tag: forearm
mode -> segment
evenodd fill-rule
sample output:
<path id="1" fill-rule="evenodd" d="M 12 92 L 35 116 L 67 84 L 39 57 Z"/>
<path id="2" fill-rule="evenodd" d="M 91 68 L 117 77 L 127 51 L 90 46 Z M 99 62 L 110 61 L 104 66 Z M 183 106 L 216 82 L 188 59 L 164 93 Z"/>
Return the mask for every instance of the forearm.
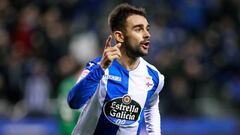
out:
<path id="1" fill-rule="evenodd" d="M 95 92 L 101 79 L 104 74 L 104 72 L 100 65 L 96 65 L 88 75 L 77 83 L 74 86 L 70 91 L 68 94 L 68 103 L 70 107 L 74 109 L 78 109 L 82 107 L 87 101 Z"/>

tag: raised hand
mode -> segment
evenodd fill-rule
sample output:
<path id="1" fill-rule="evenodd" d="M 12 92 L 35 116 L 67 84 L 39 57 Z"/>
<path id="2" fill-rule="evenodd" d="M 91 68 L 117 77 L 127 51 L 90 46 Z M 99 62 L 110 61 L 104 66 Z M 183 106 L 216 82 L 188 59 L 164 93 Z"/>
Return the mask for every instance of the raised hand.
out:
<path id="1" fill-rule="evenodd" d="M 117 44 L 113 46 L 111 45 L 112 41 L 112 36 L 110 35 L 106 41 L 105 46 L 103 53 L 102 59 L 100 63 L 101 67 L 105 69 L 106 69 L 111 65 L 113 60 L 115 59 L 119 59 L 121 57 L 121 53 L 119 48 L 121 47 L 121 43 L 117 43 Z"/>

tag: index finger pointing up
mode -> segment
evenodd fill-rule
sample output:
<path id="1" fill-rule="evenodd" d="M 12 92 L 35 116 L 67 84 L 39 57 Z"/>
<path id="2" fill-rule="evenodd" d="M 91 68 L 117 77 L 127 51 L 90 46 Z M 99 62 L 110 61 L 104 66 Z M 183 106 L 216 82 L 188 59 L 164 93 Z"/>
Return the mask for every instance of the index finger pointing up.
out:
<path id="1" fill-rule="evenodd" d="M 105 49 L 109 47 L 111 47 L 112 37 L 110 34 L 109 36 L 105 43 Z"/>

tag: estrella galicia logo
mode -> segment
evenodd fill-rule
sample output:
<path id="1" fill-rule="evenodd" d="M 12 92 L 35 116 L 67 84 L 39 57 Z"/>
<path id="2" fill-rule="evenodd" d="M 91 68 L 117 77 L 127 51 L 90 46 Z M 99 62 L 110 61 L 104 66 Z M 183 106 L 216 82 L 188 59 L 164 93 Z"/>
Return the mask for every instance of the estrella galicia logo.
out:
<path id="1" fill-rule="evenodd" d="M 105 115 L 109 121 L 117 125 L 122 126 L 128 126 L 136 122 L 137 121 L 141 111 L 141 106 L 136 101 L 132 100 L 130 96 L 129 95 L 125 95 L 122 97 L 116 98 L 105 103 L 104 106 L 103 110 Z"/>

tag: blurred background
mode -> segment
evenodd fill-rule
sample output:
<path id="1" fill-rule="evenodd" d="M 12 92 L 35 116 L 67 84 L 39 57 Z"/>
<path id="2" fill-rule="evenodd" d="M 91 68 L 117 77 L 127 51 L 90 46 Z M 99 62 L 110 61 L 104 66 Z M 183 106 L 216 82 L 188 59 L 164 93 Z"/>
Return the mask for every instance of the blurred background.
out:
<path id="1" fill-rule="evenodd" d="M 101 55 L 105 41 L 110 32 L 107 23 L 107 17 L 109 13 L 117 4 L 125 2 L 146 8 L 151 29 L 151 47 L 150 54 L 144 58 L 157 67 L 165 77 L 165 86 L 160 94 L 161 124 L 163 135 L 240 135 L 240 34 L 240 0 L 147 0 L 143 1 L 135 0 L 12 0 L 0 0 L 0 135 L 69 135 L 76 123 L 80 110 L 71 110 L 67 105 L 66 97 L 69 90 L 74 84 L 85 63 L 94 58 Z M 144 128 L 141 135 L 145 134 Z"/>

